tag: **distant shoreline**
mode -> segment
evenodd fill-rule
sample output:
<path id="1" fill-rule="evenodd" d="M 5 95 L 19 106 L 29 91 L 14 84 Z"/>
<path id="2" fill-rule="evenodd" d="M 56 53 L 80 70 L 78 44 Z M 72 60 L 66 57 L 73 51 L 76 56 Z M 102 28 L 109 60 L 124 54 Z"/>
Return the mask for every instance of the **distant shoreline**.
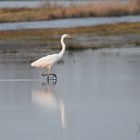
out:
<path id="1" fill-rule="evenodd" d="M 28 7 L 18 8 L 0 8 L 0 23 L 10 22 L 29 21 L 41 21 L 55 19 L 75 18 L 80 17 L 101 17 L 116 16 L 135 15 L 139 15 L 140 13 L 140 5 L 139 1 L 123 3 L 121 2 L 117 2 L 113 1 L 113 2 L 91 3 L 75 5 L 64 6 L 47 3 L 47 2 L 42 5 L 37 7 L 33 7 L 27 8 Z"/>

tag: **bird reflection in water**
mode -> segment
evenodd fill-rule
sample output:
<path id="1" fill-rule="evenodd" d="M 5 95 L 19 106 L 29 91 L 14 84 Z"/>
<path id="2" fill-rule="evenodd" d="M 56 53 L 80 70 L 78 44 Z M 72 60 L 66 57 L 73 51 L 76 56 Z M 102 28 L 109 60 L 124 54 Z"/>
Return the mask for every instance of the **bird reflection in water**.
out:
<path id="1" fill-rule="evenodd" d="M 58 110 L 58 111 L 60 114 L 61 124 L 62 128 L 66 128 L 65 110 L 64 105 L 63 99 L 57 96 L 56 95 L 54 91 L 53 92 L 53 87 L 51 85 L 47 84 L 46 85 L 44 84 L 42 89 L 37 91 L 33 91 L 32 94 L 32 101 L 39 105 L 40 106 L 48 108 L 53 110 L 54 109 Z"/>
<path id="2" fill-rule="evenodd" d="M 140 133 L 140 121 L 139 123 L 137 119 L 136 122 L 137 130 L 136 135 L 139 135 Z"/>

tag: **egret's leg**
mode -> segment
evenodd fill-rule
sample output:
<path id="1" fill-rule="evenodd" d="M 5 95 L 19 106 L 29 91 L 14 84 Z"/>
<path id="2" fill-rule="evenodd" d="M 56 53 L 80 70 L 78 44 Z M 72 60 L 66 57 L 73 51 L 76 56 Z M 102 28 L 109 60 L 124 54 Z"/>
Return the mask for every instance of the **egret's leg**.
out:
<path id="1" fill-rule="evenodd" d="M 57 78 L 56 74 L 53 74 L 53 76 L 54 78 L 55 76 L 54 81 L 55 79 L 54 84 L 58 83 L 57 82 Z"/>
<path id="2" fill-rule="evenodd" d="M 44 82 L 44 78 L 43 77 L 46 76 L 48 77 L 48 75 L 46 71 L 48 70 L 46 68 L 41 75 L 42 77 L 42 81 L 42 85 L 46 84 L 46 82 Z"/>
<path id="3" fill-rule="evenodd" d="M 47 74 L 46 73 L 46 69 L 45 69 L 42 74 L 42 76 L 46 76 Z"/>
<path id="4" fill-rule="evenodd" d="M 49 77 L 51 69 L 50 65 L 48 68 L 47 80 L 48 84 L 50 79 Z"/>
<path id="5" fill-rule="evenodd" d="M 57 77 L 56 74 L 52 74 L 55 80 L 57 81 Z"/>
<path id="6" fill-rule="evenodd" d="M 51 70 L 51 66 L 49 66 L 48 69 L 48 75 L 49 75 Z"/>
<path id="7" fill-rule="evenodd" d="M 48 75 L 51 76 L 49 78 L 49 82 L 50 80 L 54 82 L 52 83 L 55 84 L 57 83 L 57 78 L 56 74 L 52 73 Z"/>

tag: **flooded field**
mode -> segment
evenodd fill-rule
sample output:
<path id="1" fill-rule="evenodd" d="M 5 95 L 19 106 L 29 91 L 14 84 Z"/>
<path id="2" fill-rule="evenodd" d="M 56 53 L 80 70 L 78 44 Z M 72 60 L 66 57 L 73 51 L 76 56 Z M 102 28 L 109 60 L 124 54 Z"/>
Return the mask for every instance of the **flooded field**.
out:
<path id="1" fill-rule="evenodd" d="M 89 3 L 92 1 L 90 0 L 83 1 L 79 1 L 63 0 L 58 0 L 60 1 L 54 0 L 48 0 L 44 2 L 45 1 L 33 1 L 29 0 L 31 1 L 28 1 L 24 0 L 26 1 L 20 0 L 18 1 L 0 1 L 0 8 L 15 7 L 33 7 L 42 6 L 44 4 L 48 4 L 46 3 L 61 5 L 68 6 L 72 4 L 76 5 L 81 4 Z M 122 3 L 126 2 L 125 3 L 129 1 L 127 0 L 118 0 L 121 1 Z M 94 0 L 91 2 L 97 3 L 97 2 L 99 3 L 99 1 Z M 112 0 L 107 0 L 107 2 L 109 2 Z M 100 2 L 101 2 L 105 1 L 103 0 L 101 1 Z"/>
<path id="2" fill-rule="evenodd" d="M 92 2 L 90 1 L 91 0 L 81 1 L 75 1 L 63 0 L 55 1 L 57 0 L 52 1 L 54 0 L 44 1 L 25 1 L 27 0 L 23 1 L 22 0 L 20 1 L 11 1 L 13 2 L 7 1 L 0 1 L 0 8 L 8 8 L 6 7 L 11 8 L 20 7 L 18 8 L 23 7 L 30 7 L 28 8 L 32 7 L 43 6 L 45 3 L 45 5 L 48 4 L 54 4 L 59 5 L 68 6 L 72 4 L 76 5 L 80 4 L 84 4 Z M 93 2 L 97 2 L 98 1 L 93 1 Z"/>
<path id="3" fill-rule="evenodd" d="M 13 56 L 12 61 L 10 61 L 7 55 L 0 54 L 0 100 L 0 139 L 5 140 L 37 140 L 39 139 L 44 140 L 48 139 L 57 140 L 81 140 L 90 139 L 103 140 L 101 139 L 110 140 L 126 140 L 139 139 L 140 137 L 140 81 L 140 48 L 127 48 L 119 49 L 113 48 L 115 49 L 107 49 L 79 51 L 73 52 L 67 51 L 62 62 L 57 65 L 52 71 L 57 74 L 58 80 L 56 85 L 52 85 L 41 84 L 45 81 L 44 77 L 43 80 L 40 75 L 43 71 L 39 69 L 31 68 L 29 61 L 19 61 L 16 55 Z"/>
<path id="4" fill-rule="evenodd" d="M 0 23 L 0 31 L 11 30 L 31 29 L 36 29 L 53 28 L 68 28 L 72 27 L 89 26 L 102 25 L 106 24 L 110 24 L 123 23 L 127 22 L 131 23 L 136 22 L 140 22 L 140 16 L 138 15 L 134 16 L 133 14 L 133 16 L 129 16 L 113 17 L 97 17 L 81 18 L 77 18 L 59 19 L 55 20 L 41 21 L 31 21 L 23 22 L 5 23 Z"/>

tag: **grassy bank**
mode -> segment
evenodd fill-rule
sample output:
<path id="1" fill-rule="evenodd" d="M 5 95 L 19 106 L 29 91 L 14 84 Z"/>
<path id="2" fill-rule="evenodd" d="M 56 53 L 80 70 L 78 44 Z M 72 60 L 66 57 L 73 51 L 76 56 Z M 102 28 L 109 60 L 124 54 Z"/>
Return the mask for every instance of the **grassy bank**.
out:
<path id="1" fill-rule="evenodd" d="M 112 1 L 114 2 L 109 2 L 91 3 L 83 5 L 71 5 L 67 7 L 64 6 L 52 5 L 48 3 L 45 4 L 36 8 L 6 8 L 0 9 L 0 22 L 7 22 L 26 21 L 44 20 L 55 19 L 66 18 L 85 17 L 104 16 L 114 16 L 131 15 L 140 14 L 140 6 L 139 2 L 133 1 L 126 3 L 118 2 Z"/>
<path id="2" fill-rule="evenodd" d="M 32 49 L 37 47 L 37 51 L 39 46 L 43 46 L 43 51 L 49 49 L 47 48 L 56 49 L 60 48 L 60 43 L 59 41 L 62 34 L 67 33 L 68 33 L 74 36 L 73 37 L 67 44 L 67 49 L 79 49 L 96 48 L 109 47 L 113 45 L 114 44 L 119 46 L 119 44 L 140 44 L 139 38 L 140 32 L 140 23 L 123 23 L 119 24 L 101 25 L 98 26 L 80 27 L 71 28 L 53 29 L 45 29 L 27 30 L 7 31 L 0 31 L 0 49 L 5 48 L 11 48 L 13 53 L 14 52 L 13 48 L 16 47 L 16 49 L 24 48 Z"/>

